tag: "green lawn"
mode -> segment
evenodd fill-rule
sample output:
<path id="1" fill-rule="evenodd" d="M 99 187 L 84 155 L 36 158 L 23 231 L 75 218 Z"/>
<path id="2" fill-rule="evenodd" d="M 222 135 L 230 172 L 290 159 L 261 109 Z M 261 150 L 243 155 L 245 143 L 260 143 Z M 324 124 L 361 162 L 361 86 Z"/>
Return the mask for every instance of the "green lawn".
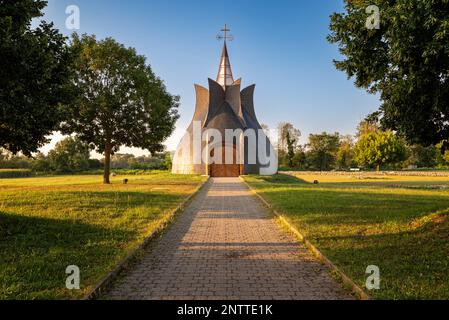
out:
<path id="1" fill-rule="evenodd" d="M 333 262 L 363 288 L 366 280 L 365 270 L 368 265 L 379 265 L 381 276 L 381 289 L 369 291 L 370 296 L 381 299 L 449 299 L 449 177 L 384 176 L 372 175 L 327 175 L 294 173 L 295 176 L 281 175 L 270 177 L 248 176 L 244 178 L 254 188 L 295 226 Z M 316 179 L 321 183 L 316 186 L 312 183 Z"/>
<path id="2" fill-rule="evenodd" d="M 101 176 L 67 176 L 9 179 L 0 179 L 0 299 L 74 299 L 82 297 L 141 241 L 154 230 L 169 216 L 169 212 L 195 191 L 205 178 L 198 176 L 177 176 L 162 172 L 149 175 L 112 178 L 113 185 L 101 185 Z M 81 290 L 65 290 L 65 270 L 68 265 L 77 265 L 81 272 Z M 130 181 L 127 186 L 120 182 L 127 177 Z"/>

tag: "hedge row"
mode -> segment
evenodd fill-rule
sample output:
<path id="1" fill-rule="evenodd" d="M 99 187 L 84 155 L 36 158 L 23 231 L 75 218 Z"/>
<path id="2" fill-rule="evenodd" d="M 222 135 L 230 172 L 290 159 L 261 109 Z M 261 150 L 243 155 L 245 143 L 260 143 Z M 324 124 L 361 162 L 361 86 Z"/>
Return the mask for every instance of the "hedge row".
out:
<path id="1" fill-rule="evenodd" d="M 385 175 L 396 176 L 418 176 L 441 177 L 449 177 L 449 171 L 445 171 L 441 170 L 441 171 L 436 170 L 428 171 L 411 171 L 405 170 L 403 171 L 362 171 L 358 172 L 336 171 L 280 171 L 280 173 L 288 174 L 305 175 L 311 174 L 318 175 L 330 175 L 353 176 L 381 176 Z"/>
<path id="2" fill-rule="evenodd" d="M 34 175 L 35 175 L 31 170 L 25 169 L 0 169 L 0 179 L 3 178 L 17 178 L 30 177 Z"/>

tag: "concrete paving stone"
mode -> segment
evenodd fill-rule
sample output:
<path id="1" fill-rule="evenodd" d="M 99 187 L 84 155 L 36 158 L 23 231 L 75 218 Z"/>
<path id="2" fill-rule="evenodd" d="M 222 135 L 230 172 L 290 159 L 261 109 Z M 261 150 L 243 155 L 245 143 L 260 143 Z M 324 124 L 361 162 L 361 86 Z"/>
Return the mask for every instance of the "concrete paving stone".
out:
<path id="1" fill-rule="evenodd" d="M 312 256 L 304 246 L 278 227 L 267 210 L 239 178 L 212 178 L 207 186 L 201 190 L 156 244 L 147 249 L 142 258 L 134 267 L 127 271 L 123 278 L 115 283 L 105 295 L 107 299 L 152 300 L 201 300 L 218 299 L 222 300 L 259 299 L 299 300 L 322 299 L 352 299 L 351 295 L 343 289 L 329 274 L 327 269 Z"/>

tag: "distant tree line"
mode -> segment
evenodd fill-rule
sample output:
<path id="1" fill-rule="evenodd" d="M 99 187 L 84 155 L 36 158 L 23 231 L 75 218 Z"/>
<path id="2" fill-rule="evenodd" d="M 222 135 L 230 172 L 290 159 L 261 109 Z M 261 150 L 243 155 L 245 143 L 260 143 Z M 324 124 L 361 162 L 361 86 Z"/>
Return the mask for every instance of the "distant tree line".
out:
<path id="1" fill-rule="evenodd" d="M 163 152 L 161 153 L 157 153 L 151 156 L 135 156 L 131 154 L 122 154 L 118 153 L 113 155 L 111 159 L 111 169 L 119 169 L 142 170 L 170 170 L 172 166 L 171 157 L 171 152 Z"/>
<path id="2" fill-rule="evenodd" d="M 367 118 L 358 125 L 356 136 L 325 132 L 318 134 L 310 134 L 306 144 L 299 144 L 301 132 L 290 123 L 279 123 L 278 128 L 278 140 L 277 147 L 279 158 L 280 169 L 313 170 L 323 171 L 336 170 L 347 170 L 354 168 L 373 170 L 419 168 L 449 168 L 449 151 L 445 151 L 443 141 L 436 145 L 424 146 L 417 144 L 410 145 L 395 132 L 388 130 L 383 131 L 377 120 L 372 118 Z M 264 125 L 265 130 L 269 129 Z"/>
<path id="3" fill-rule="evenodd" d="M 0 149 L 0 169 L 29 169 L 37 173 L 49 173 L 60 174 L 86 172 L 94 170 L 97 171 L 104 166 L 104 159 L 94 159 L 90 157 L 91 147 L 86 143 L 76 137 L 67 137 L 56 144 L 55 148 L 50 151 L 45 155 L 39 151 L 32 157 L 19 154 L 14 154 L 4 149 Z M 144 170 L 167 170 L 171 169 L 171 154 L 163 152 L 152 155 L 136 157 L 131 154 L 114 154 L 111 159 L 111 169 L 117 169 Z"/>

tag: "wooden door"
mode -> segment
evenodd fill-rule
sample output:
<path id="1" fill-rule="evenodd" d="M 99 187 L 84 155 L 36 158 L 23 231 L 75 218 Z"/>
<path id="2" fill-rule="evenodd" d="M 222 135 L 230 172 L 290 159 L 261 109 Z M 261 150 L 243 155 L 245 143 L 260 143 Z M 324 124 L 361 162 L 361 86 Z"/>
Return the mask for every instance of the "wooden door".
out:
<path id="1" fill-rule="evenodd" d="M 236 147 L 235 143 L 232 149 L 233 151 L 233 163 L 231 164 L 226 164 L 225 161 L 225 153 L 226 148 L 224 144 L 223 143 L 222 150 L 222 164 L 215 164 L 215 163 L 210 165 L 210 173 L 209 173 L 211 177 L 236 177 L 240 176 L 241 167 L 237 162 L 237 153 Z"/>

